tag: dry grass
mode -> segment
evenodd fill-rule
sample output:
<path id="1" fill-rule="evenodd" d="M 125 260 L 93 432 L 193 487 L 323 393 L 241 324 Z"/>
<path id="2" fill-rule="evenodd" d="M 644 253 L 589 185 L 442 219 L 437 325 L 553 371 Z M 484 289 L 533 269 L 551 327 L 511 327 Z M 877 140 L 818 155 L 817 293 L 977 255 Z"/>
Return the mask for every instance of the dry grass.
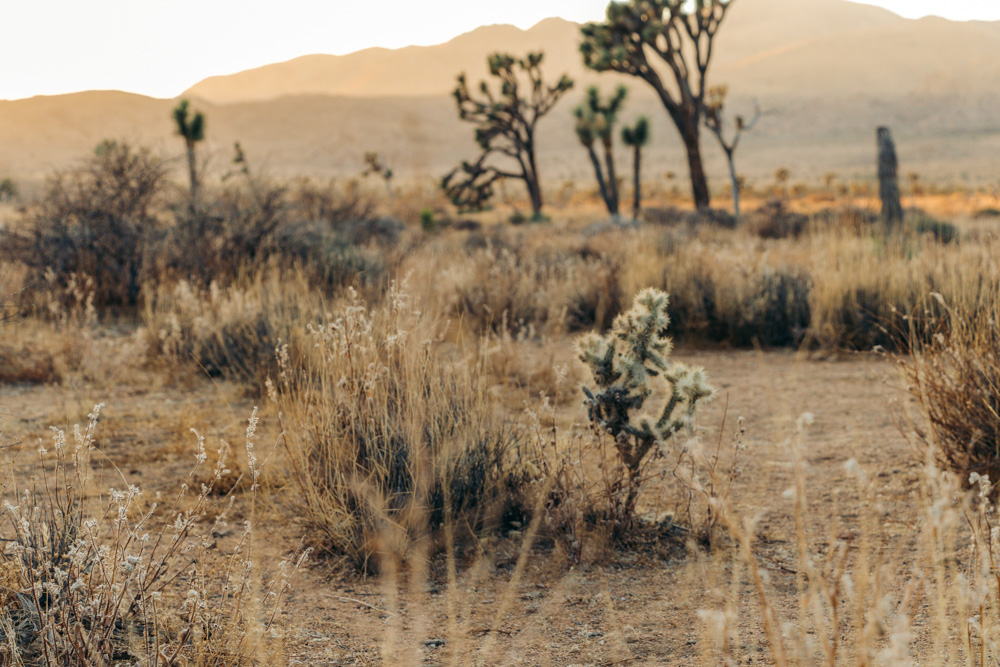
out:
<path id="1" fill-rule="evenodd" d="M 256 564 L 254 499 L 262 465 L 255 452 L 257 414 L 250 415 L 245 442 L 252 499 L 241 537 L 230 555 L 220 561 L 211 551 L 211 535 L 227 524 L 232 503 L 213 499 L 213 486 L 229 473 L 230 447 L 223 442 L 209 480 L 198 491 L 191 482 L 208 459 L 204 441 L 197 433 L 197 465 L 165 504 L 145 499 L 142 491 L 124 478 L 104 492 L 96 481 L 94 459 L 99 456 L 98 405 L 94 409 L 84 430 L 76 426 L 71 439 L 55 428 L 50 449 L 39 447 L 37 464 L 26 474 L 6 460 L 3 562 L 5 604 L 0 615 L 0 635 L 7 664 L 59 666 L 129 664 L 160 666 L 193 665 L 219 667 L 255 664 L 262 658 L 265 644 L 276 637 L 279 606 L 302 560 L 281 565 L 277 576 L 263 584 Z"/>
<path id="2" fill-rule="evenodd" d="M 847 208 L 805 213 L 771 207 L 732 229 L 730 219 L 650 209 L 647 223 L 622 228 L 570 213 L 549 224 L 508 227 L 497 210 L 481 226 L 421 226 L 421 211 L 439 207 L 439 196 L 418 188 L 397 191 L 394 202 L 375 203 L 360 184 L 279 183 L 248 175 L 205 190 L 205 201 L 189 207 L 165 194 L 122 205 L 107 153 L 53 182 L 50 194 L 9 236 L 33 253 L 6 252 L 0 294 L 15 294 L 19 323 L 6 323 L 0 346 L 0 383 L 45 382 L 91 388 L 113 386 L 130 368 L 175 380 L 179 369 L 235 381 L 272 399 L 284 432 L 272 487 L 277 511 L 296 515 L 308 540 L 336 561 L 379 576 L 385 599 L 384 663 L 421 659 L 410 641 L 431 622 L 422 615 L 431 581 L 444 582 L 448 655 L 453 664 L 499 663 L 504 625 L 530 564 L 547 548 L 555 568 L 584 566 L 651 543 L 689 544 L 688 565 L 706 586 L 704 664 L 736 664 L 740 614 L 757 614 L 774 664 L 907 664 L 917 659 L 988 665 L 997 658 L 999 591 L 987 586 L 998 558 L 991 484 L 977 476 L 972 493 L 961 489 L 970 472 L 998 478 L 998 237 L 984 220 L 947 227 L 925 218 L 889 238 L 866 215 Z M 0 570 L 7 615 L 0 622 L 8 653 L 30 663 L 271 664 L 281 656 L 266 645 L 286 578 L 265 579 L 253 565 L 260 466 L 249 429 L 246 473 L 233 473 L 225 445 L 216 466 L 207 466 L 199 439 L 199 466 L 171 502 L 154 505 L 131 487 L 105 494 L 90 477 L 98 440 L 94 423 L 72 443 L 62 441 L 32 464 L 10 462 L 19 482 L 8 487 L 9 548 Z M 832 517 L 823 536 L 814 535 L 804 464 L 809 419 L 799 420 L 788 450 L 794 483 L 787 493 L 795 526 L 795 609 L 783 608 L 759 561 L 757 517 L 741 504 L 742 423 L 735 441 L 644 430 L 638 415 L 609 438 L 607 412 L 669 403 L 685 378 L 637 384 L 624 394 L 591 357 L 593 431 L 573 421 L 583 365 L 554 365 L 575 331 L 606 332 L 625 305 L 650 285 L 669 293 L 670 332 L 687 343 L 864 350 L 879 346 L 910 353 L 903 370 L 924 414 L 917 422 L 927 462 L 919 488 L 914 559 L 908 572 L 890 572 L 882 560 L 878 486 L 873 473 L 849 466 L 858 504 L 870 507 L 848 538 Z M 204 547 L 235 496 L 246 499 L 248 522 L 225 559 Z M 475 586 L 494 577 L 501 553 L 511 572 L 484 627 L 472 624 Z M 95 255 L 77 241 L 96 230 L 103 244 Z M 588 198 L 565 189 L 566 205 Z M 655 488 L 661 497 L 639 496 L 639 488 Z M 134 228 L 140 218 L 155 235 Z"/>
<path id="3" fill-rule="evenodd" d="M 278 372 L 268 389 L 281 414 L 301 510 L 316 533 L 316 545 L 364 570 L 378 570 L 394 560 L 405 560 L 411 550 L 432 550 L 433 533 L 447 524 L 465 531 L 495 531 L 509 521 L 523 518 L 524 489 L 532 480 L 517 430 L 491 407 L 480 364 L 459 354 L 450 360 L 442 346 L 444 327 L 435 316 L 422 313 L 403 291 L 393 288 L 385 305 L 370 307 L 355 296 L 322 322 L 309 326 L 310 336 L 301 346 L 281 346 Z M 304 361 L 297 367 L 289 359 L 295 353 Z"/>
<path id="4" fill-rule="evenodd" d="M 933 323 L 938 332 L 929 342 L 917 339 L 911 347 L 910 355 L 899 360 L 909 389 L 926 419 L 912 422 L 911 427 L 923 445 L 931 448 L 938 464 L 966 479 L 972 474 L 987 476 L 991 479 L 1000 479 L 1000 334 L 997 323 L 996 301 L 976 311 L 963 306 L 953 307 L 939 294 L 932 300 L 944 314 Z"/>

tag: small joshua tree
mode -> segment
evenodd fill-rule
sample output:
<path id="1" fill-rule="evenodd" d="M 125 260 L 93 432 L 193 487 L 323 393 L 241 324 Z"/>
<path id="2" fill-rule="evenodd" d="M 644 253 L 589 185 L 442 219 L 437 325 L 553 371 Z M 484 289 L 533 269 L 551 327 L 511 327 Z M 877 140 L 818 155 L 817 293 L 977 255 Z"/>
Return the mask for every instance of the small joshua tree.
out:
<path id="1" fill-rule="evenodd" d="M 19 190 L 15 182 L 10 178 L 0 179 L 0 203 L 5 201 L 9 202 L 15 200 L 19 194 Z"/>
<path id="2" fill-rule="evenodd" d="M 536 159 L 537 124 L 573 86 L 573 81 L 564 75 L 553 85 L 545 85 L 540 68 L 544 55 L 538 51 L 520 59 L 500 52 L 488 57 L 490 74 L 500 80 L 499 94 L 493 93 L 485 80 L 479 84 L 480 98 L 474 98 L 464 73 L 458 76 L 458 84 L 453 93 L 461 119 L 475 124 L 475 138 L 482 152 L 474 162 L 465 161 L 442 178 L 441 187 L 452 202 L 462 210 L 482 210 L 493 195 L 493 185 L 506 179 L 522 180 L 527 188 L 535 220 L 540 219 L 543 201 Z"/>
<path id="3" fill-rule="evenodd" d="M 198 185 L 195 150 L 196 144 L 204 140 L 205 134 L 205 118 L 201 112 L 195 112 L 189 116 L 189 100 L 183 99 L 173 111 L 173 116 L 176 126 L 177 134 L 184 139 L 186 147 L 189 172 L 191 200 L 196 200 Z"/>
<path id="4" fill-rule="evenodd" d="M 624 476 L 613 490 L 619 529 L 625 529 L 631 521 L 647 464 L 661 451 L 661 447 L 683 429 L 692 427 L 695 413 L 700 402 L 713 396 L 715 389 L 707 383 L 704 370 L 668 361 L 672 342 L 662 335 L 669 323 L 667 312 L 668 294 L 654 288 L 648 288 L 636 295 L 632 308 L 615 319 L 608 335 L 588 334 L 578 341 L 579 357 L 590 369 L 597 388 L 583 387 L 589 419 L 600 438 L 608 434 L 613 440 L 619 461 L 624 469 Z M 655 393 L 651 384 L 658 381 L 664 385 L 665 394 L 663 404 L 657 413 L 644 413 L 643 409 Z"/>
<path id="5" fill-rule="evenodd" d="M 627 126 L 622 129 L 622 142 L 633 149 L 633 216 L 637 221 L 641 208 L 641 158 L 642 150 L 650 141 L 649 119 L 642 115 L 637 120 L 634 126 Z"/>
<path id="6" fill-rule="evenodd" d="M 724 114 L 725 100 L 728 90 L 727 86 L 716 86 L 709 89 L 704 111 L 704 123 L 707 129 L 715 136 L 727 159 L 730 174 L 733 197 L 734 215 L 738 218 L 740 214 L 740 182 L 735 165 L 735 153 L 742 137 L 743 133 L 753 129 L 762 115 L 758 103 L 754 101 L 754 116 L 748 121 L 741 115 L 736 116 L 731 137 L 726 139 L 727 125 Z"/>
<path id="7" fill-rule="evenodd" d="M 576 133 L 581 143 L 587 150 L 595 172 L 601 194 L 607 208 L 613 219 L 617 220 L 619 216 L 619 189 L 615 169 L 613 148 L 614 130 L 618 114 L 627 94 L 627 89 L 620 85 L 607 101 L 602 101 L 597 86 L 588 88 L 586 100 L 573 110 L 576 118 Z M 603 169 L 594 146 L 599 140 L 603 149 L 605 167 Z"/>
<path id="8" fill-rule="evenodd" d="M 381 156 L 376 152 L 366 152 L 364 156 L 366 167 L 362 174 L 363 176 L 376 175 L 381 176 L 384 180 L 390 205 L 393 203 L 394 197 L 392 186 L 392 180 L 394 173 L 382 160 Z"/>

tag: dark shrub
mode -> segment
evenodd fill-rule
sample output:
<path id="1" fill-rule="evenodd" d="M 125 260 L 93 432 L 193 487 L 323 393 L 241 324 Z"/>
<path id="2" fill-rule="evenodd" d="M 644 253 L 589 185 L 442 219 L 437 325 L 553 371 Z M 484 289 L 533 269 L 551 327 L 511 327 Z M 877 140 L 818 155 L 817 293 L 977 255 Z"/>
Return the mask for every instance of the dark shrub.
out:
<path id="1" fill-rule="evenodd" d="M 152 212 L 154 201 L 164 186 L 166 170 L 163 160 L 147 151 L 133 149 L 126 143 L 104 142 L 86 162 L 77 168 L 54 175 L 50 180 L 41 203 L 26 212 L 25 217 L 3 240 L 2 252 L 6 260 L 20 260 L 31 269 L 36 288 L 46 284 L 47 273 L 64 292 L 72 281 L 85 275 L 91 282 L 93 303 L 96 308 L 136 306 L 146 274 L 145 252 L 159 225 Z"/>
<path id="2" fill-rule="evenodd" d="M 806 231 L 809 225 L 809 218 L 802 214 L 789 211 L 782 200 L 773 200 L 748 215 L 746 225 L 748 230 L 759 237 L 775 239 L 792 237 L 796 238 Z"/>
<path id="3" fill-rule="evenodd" d="M 919 210 L 908 211 L 907 224 L 918 233 L 932 236 L 938 243 L 947 244 L 953 242 L 958 238 L 959 234 L 957 229 L 954 224 L 936 219 Z"/>

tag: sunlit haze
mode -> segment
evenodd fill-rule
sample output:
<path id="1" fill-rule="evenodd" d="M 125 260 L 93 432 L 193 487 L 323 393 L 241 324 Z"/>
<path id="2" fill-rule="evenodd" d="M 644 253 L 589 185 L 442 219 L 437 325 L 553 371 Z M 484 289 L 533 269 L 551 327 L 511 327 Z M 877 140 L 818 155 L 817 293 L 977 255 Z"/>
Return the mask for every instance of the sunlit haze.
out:
<path id="1" fill-rule="evenodd" d="M 425 45 L 441 43 L 483 24 L 510 23 L 526 29 L 546 17 L 557 16 L 578 22 L 601 17 L 606 0 L 510 0 L 500 3 L 459 0 L 426 1 L 392 0 L 376 3 L 306 0 L 240 0 L 91 0 L 87 2 L 65 0 L 37 0 L 7 4 L 0 36 L 0 100 L 96 89 L 118 89 L 158 97 L 174 97 L 204 77 L 234 72 L 313 53 L 342 54 L 373 46 L 397 48 L 412 44 Z M 933 13 L 957 20 L 1000 20 L 1000 4 L 994 0 L 950 0 L 947 4 L 925 0 L 880 0 L 874 3 L 911 18 Z"/>

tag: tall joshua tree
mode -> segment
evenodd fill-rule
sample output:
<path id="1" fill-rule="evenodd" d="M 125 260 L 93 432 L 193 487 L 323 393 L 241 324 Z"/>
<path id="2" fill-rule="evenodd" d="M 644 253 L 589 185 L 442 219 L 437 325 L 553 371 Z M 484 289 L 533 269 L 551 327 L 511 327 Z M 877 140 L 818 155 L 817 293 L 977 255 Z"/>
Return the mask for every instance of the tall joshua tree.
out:
<path id="1" fill-rule="evenodd" d="M 648 145 L 650 138 L 649 121 L 647 117 L 640 116 L 633 127 L 626 126 L 622 129 L 622 142 L 633 149 L 633 216 L 637 221 L 641 208 L 641 157 L 642 149 Z"/>
<path id="2" fill-rule="evenodd" d="M 737 115 L 733 123 L 734 127 L 731 137 L 727 139 L 727 125 L 724 114 L 725 100 L 728 90 L 726 86 L 716 86 L 709 89 L 705 107 L 704 123 L 706 127 L 716 138 L 726 156 L 730 173 L 734 210 L 734 215 L 738 218 L 740 214 L 740 184 L 735 165 L 735 153 L 744 132 L 752 130 L 761 117 L 760 106 L 754 100 L 754 116 L 748 121 L 741 115 Z"/>
<path id="3" fill-rule="evenodd" d="M 597 86 L 588 88 L 586 100 L 573 110 L 576 118 L 576 132 L 580 141 L 587 150 L 594 169 L 600 190 L 608 211 L 615 220 L 619 217 L 619 202 L 618 183 L 615 170 L 613 146 L 614 140 L 614 129 L 619 112 L 627 94 L 627 89 L 620 85 L 607 101 L 602 101 Z M 604 165 L 603 169 L 594 146 L 600 140 L 604 156 Z"/>
<path id="4" fill-rule="evenodd" d="M 605 21 L 585 24 L 582 28 L 583 40 L 580 47 L 586 66 L 598 72 L 615 71 L 640 78 L 653 88 L 681 136 L 687 155 L 694 202 L 698 208 L 709 207 L 710 194 L 700 152 L 700 127 L 704 111 L 709 67 L 713 53 L 714 39 L 733 0 L 628 0 L 608 3 Z M 655 67 L 656 63 L 665 64 L 674 82 L 673 87 L 663 80 Z"/>
<path id="5" fill-rule="evenodd" d="M 453 93 L 461 119 L 475 124 L 475 139 L 482 152 L 474 162 L 465 161 L 442 178 L 441 187 L 457 207 L 468 210 L 482 210 L 493 193 L 493 185 L 504 178 L 524 181 L 530 199 L 534 218 L 541 218 L 543 200 L 536 159 L 537 124 L 573 86 L 573 81 L 564 75 L 553 85 L 545 85 L 540 68 L 544 53 L 537 52 L 520 59 L 500 52 L 488 56 L 489 72 L 500 81 L 499 92 L 493 92 L 485 80 L 478 85 L 479 97 L 473 96 L 464 73 L 457 77 L 457 85 Z"/>
<path id="6" fill-rule="evenodd" d="M 205 136 L 205 117 L 200 111 L 189 115 L 189 101 L 183 98 L 177 107 L 173 109 L 173 116 L 176 126 L 177 134 L 184 139 L 186 147 L 189 172 L 191 198 L 193 202 L 197 198 L 198 182 L 195 148 L 197 143 L 203 141 Z"/>

